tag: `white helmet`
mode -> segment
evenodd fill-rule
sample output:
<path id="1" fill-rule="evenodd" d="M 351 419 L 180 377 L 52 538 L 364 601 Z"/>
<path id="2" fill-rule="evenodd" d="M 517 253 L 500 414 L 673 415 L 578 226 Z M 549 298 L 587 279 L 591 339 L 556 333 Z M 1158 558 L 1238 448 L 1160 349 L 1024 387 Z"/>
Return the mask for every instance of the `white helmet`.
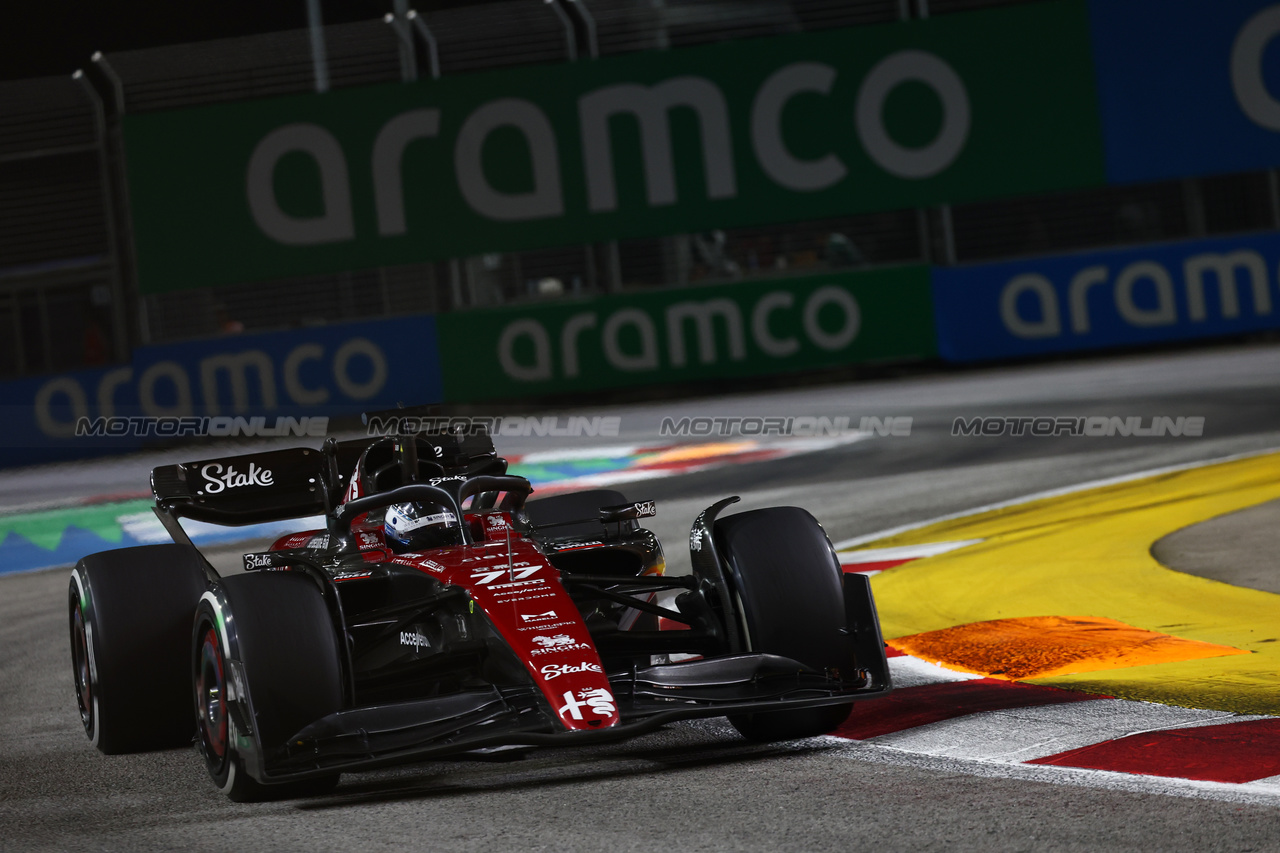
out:
<path id="1" fill-rule="evenodd" d="M 403 503 L 389 506 L 384 514 L 384 537 L 389 547 L 397 553 L 421 551 L 460 543 L 460 527 L 456 515 L 442 505 L 433 503 Z"/>

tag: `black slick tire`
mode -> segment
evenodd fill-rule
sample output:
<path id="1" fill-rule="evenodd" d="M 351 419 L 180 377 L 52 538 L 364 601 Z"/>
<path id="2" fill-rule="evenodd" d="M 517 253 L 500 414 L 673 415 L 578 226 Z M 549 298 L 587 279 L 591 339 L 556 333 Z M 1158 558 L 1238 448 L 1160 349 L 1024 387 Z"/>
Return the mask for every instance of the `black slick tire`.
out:
<path id="1" fill-rule="evenodd" d="M 298 572 L 264 572 L 225 577 L 220 588 L 233 617 L 236 644 L 245 672 L 254 713 L 253 727 L 265 753 L 270 754 L 306 725 L 343 707 L 337 636 L 324 601 L 314 581 Z M 193 632 L 189 636 L 189 703 L 194 702 L 198 749 L 216 786 L 233 801 L 243 802 L 279 799 L 325 793 L 337 784 L 339 774 L 298 783 L 265 786 L 250 777 L 228 733 L 226 636 L 210 601 L 203 600 L 197 609 Z"/>
<path id="2" fill-rule="evenodd" d="M 718 520 L 715 525 L 716 543 L 731 572 L 740 605 L 749 650 L 788 657 L 820 671 L 841 667 L 846 623 L 843 602 L 841 570 L 830 543 L 818 522 L 805 510 L 794 507 L 776 507 L 740 513 Z M 774 741 L 816 736 L 833 730 L 850 715 L 852 704 L 836 705 L 730 716 L 731 723 L 747 738 L 759 741 Z"/>
<path id="3" fill-rule="evenodd" d="M 188 546 L 169 544 L 128 548 L 85 556 L 73 569 L 67 595 L 73 676 L 82 723 L 93 745 L 108 755 L 176 747 L 190 744 L 195 728 L 189 697 L 189 642 L 191 621 L 207 582 L 200 555 Z"/>

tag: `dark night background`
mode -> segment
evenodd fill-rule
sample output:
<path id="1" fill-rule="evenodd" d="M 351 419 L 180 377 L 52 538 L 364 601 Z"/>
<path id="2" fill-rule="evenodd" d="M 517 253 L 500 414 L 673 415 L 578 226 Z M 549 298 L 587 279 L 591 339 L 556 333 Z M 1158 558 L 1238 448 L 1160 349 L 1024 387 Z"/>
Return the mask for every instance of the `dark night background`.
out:
<path id="1" fill-rule="evenodd" d="M 0 80 L 68 74 L 87 64 L 93 51 L 114 52 L 307 27 L 306 0 L 198 0 L 194 2 L 167 0 L 122 0 L 99 2 L 12 4 L 0 15 L 4 35 L 0 42 Z M 392 10 L 392 0 L 321 0 L 324 24 L 339 24 L 378 18 Z M 448 0 L 420 1 L 411 5 L 423 11 L 469 4 Z"/>

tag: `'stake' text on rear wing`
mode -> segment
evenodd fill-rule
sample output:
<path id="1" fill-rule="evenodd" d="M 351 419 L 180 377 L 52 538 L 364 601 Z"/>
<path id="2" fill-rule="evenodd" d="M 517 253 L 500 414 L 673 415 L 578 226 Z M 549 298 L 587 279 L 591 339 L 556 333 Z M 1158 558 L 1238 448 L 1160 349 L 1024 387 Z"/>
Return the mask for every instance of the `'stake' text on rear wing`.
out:
<path id="1" fill-rule="evenodd" d="M 152 472 L 151 483 L 158 510 L 163 514 L 223 525 L 245 525 L 321 514 L 326 511 L 326 463 L 323 451 L 307 448 L 290 448 L 259 453 L 217 458 L 157 467 Z"/>

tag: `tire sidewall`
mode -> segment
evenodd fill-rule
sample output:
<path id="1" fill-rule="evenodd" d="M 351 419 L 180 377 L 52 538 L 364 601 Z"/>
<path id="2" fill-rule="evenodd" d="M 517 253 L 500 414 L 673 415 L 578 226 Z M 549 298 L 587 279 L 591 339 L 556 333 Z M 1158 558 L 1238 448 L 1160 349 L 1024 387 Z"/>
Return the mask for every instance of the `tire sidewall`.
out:
<path id="1" fill-rule="evenodd" d="M 237 745 L 244 732 L 231 733 L 234 715 L 228 720 L 228 737 L 223 757 L 212 756 L 206 740 L 199 688 L 204 641 L 211 630 L 216 638 L 224 684 L 234 678 L 236 701 L 244 713 L 251 716 L 254 743 L 268 755 L 302 726 L 343 707 L 337 641 L 324 600 L 312 579 L 290 572 L 232 574 L 204 596 L 197 607 L 191 638 L 189 671 L 191 698 L 197 723 L 197 749 L 215 785 L 230 799 L 241 803 L 320 793 L 336 784 L 337 776 L 296 783 L 263 785 L 245 770 L 245 756 Z M 236 661 L 235 677 L 227 659 Z M 301 635 L 299 642 L 289 634 Z"/>
<path id="2" fill-rule="evenodd" d="M 92 611 L 92 598 L 88 578 L 78 564 L 72 571 L 68 594 L 68 607 L 73 655 L 73 682 L 77 689 L 77 705 L 81 711 L 82 723 L 93 747 L 99 748 L 102 729 L 100 718 L 100 682 L 97 663 L 99 655 L 97 647 L 98 637 L 93 628 L 95 623 Z M 85 708 L 80 696 L 80 681 L 79 662 L 76 658 L 76 649 L 81 639 L 77 636 L 76 619 L 78 614 L 84 635 L 84 652 L 87 658 L 90 698 L 89 707 Z"/>
<path id="3" fill-rule="evenodd" d="M 207 602 L 202 600 L 197 610 L 192 633 L 191 676 L 191 688 L 194 714 L 197 727 L 195 744 L 216 787 L 224 794 L 230 794 L 238 777 L 237 758 L 234 740 L 230 735 L 231 725 L 229 719 L 224 753 L 221 757 L 211 756 L 204 732 L 200 675 L 203 659 L 204 638 L 211 632 L 216 639 L 224 685 L 227 671 L 225 637 L 218 627 L 218 619 Z"/>

